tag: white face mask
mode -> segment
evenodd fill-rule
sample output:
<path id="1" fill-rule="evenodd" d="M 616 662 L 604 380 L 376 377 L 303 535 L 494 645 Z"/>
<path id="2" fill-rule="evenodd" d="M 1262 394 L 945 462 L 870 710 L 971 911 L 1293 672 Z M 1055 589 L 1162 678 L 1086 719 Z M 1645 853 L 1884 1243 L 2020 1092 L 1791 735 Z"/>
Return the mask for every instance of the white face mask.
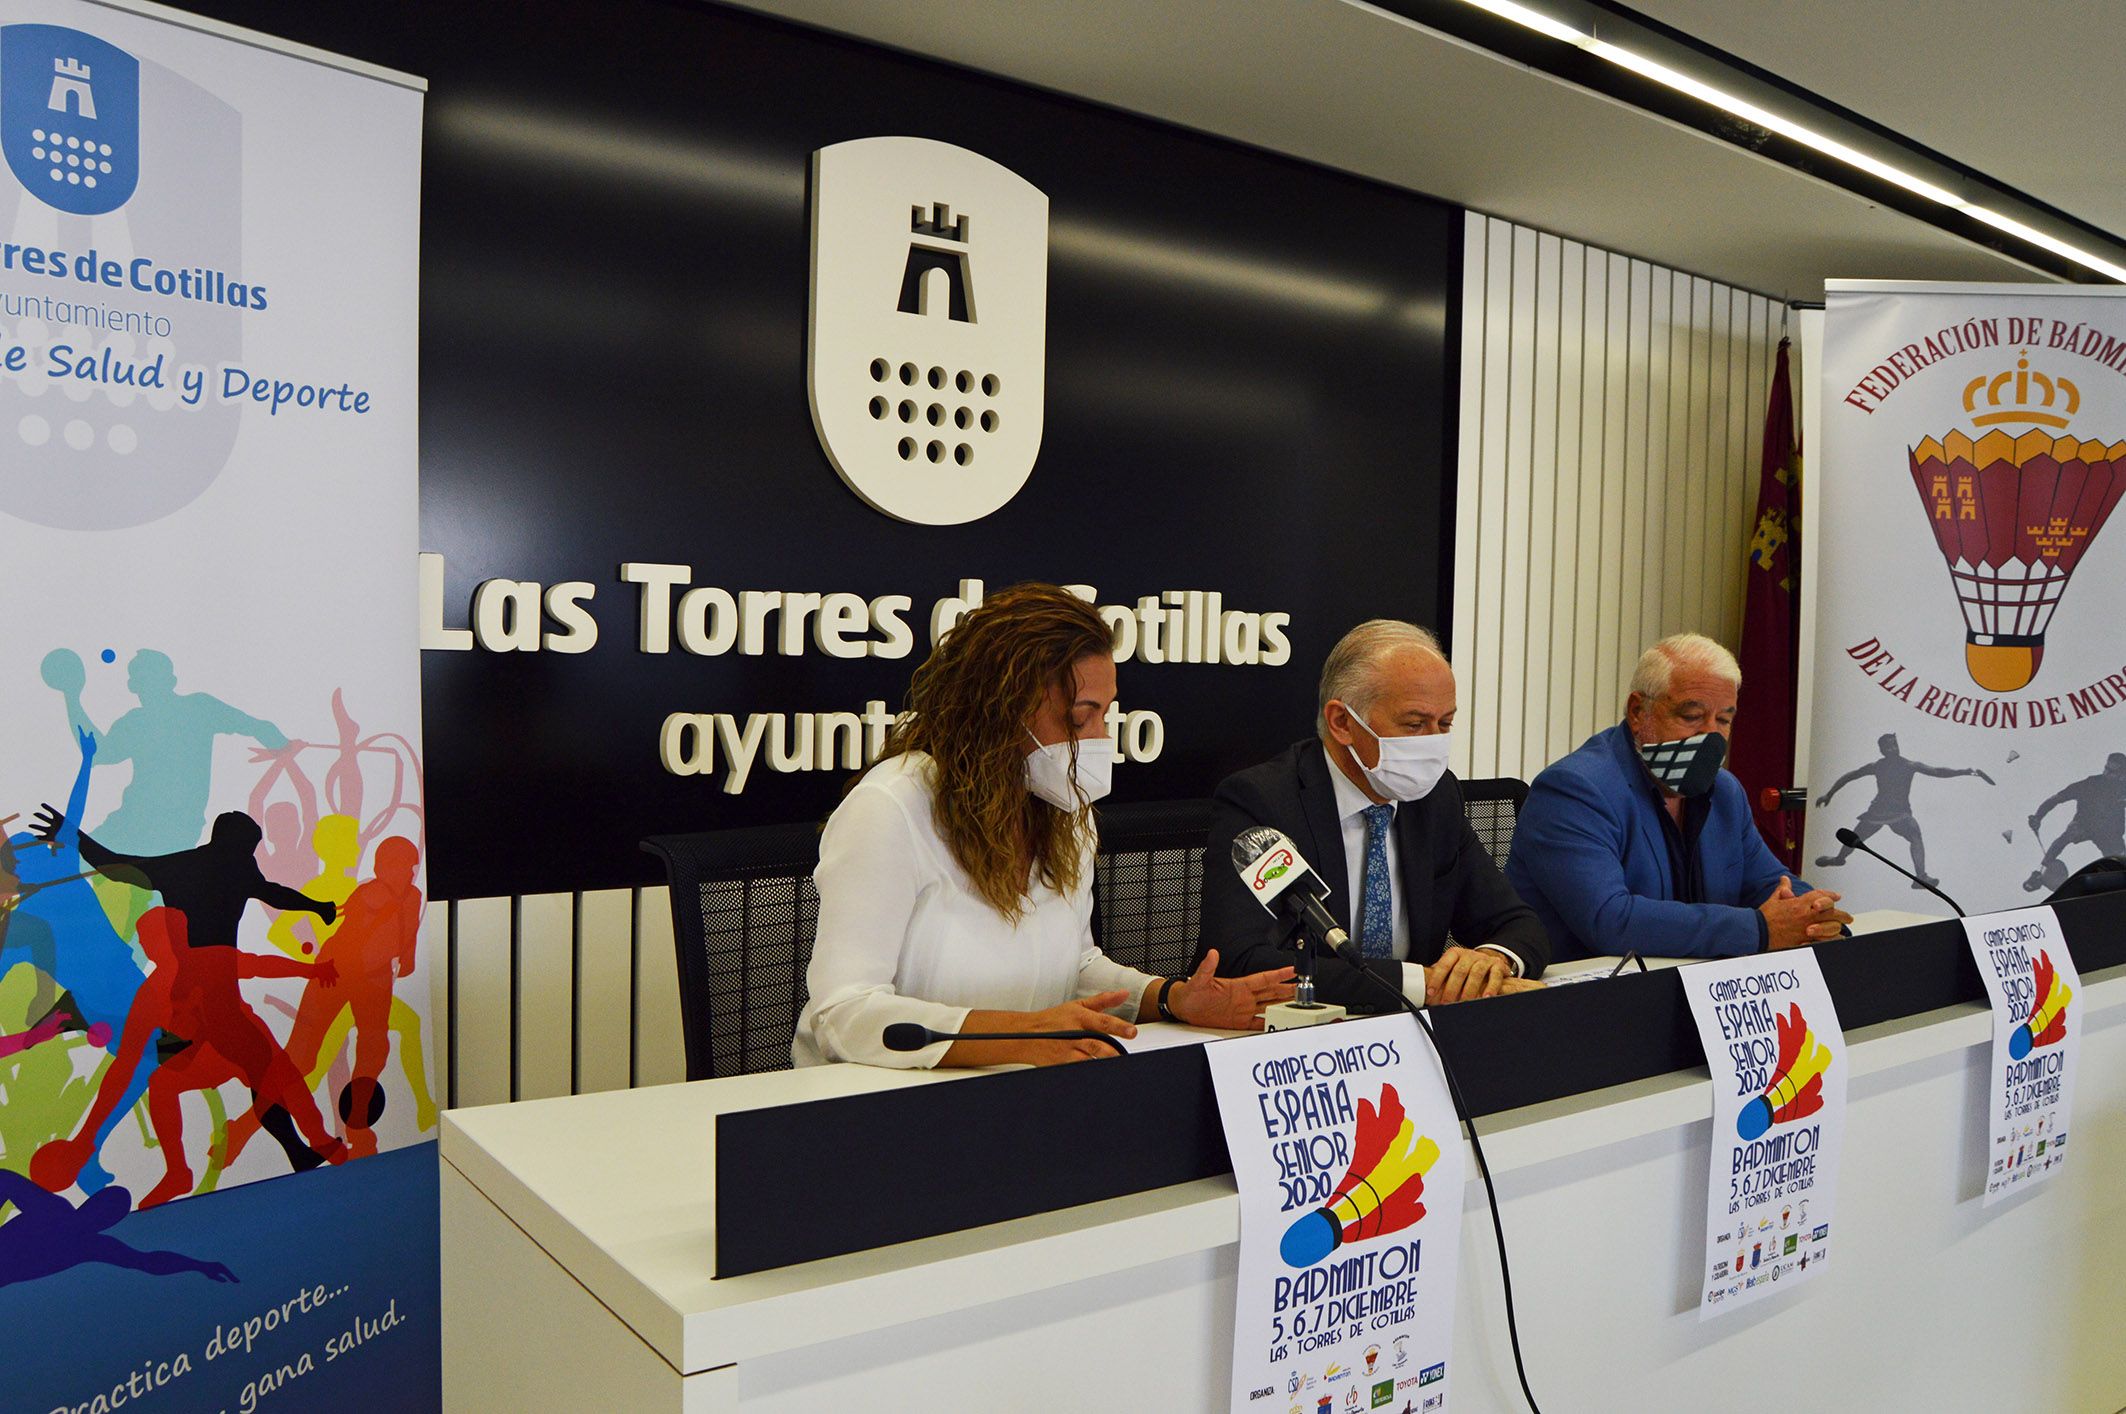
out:
<path id="1" fill-rule="evenodd" d="M 1028 791 L 1060 810 L 1073 812 L 1083 803 L 1094 802 L 1110 794 L 1115 753 L 1113 740 L 1103 737 L 1077 740 L 1074 790 L 1071 742 L 1043 745 L 1034 737 L 1038 749 L 1026 757 L 1026 778 Z"/>
<path id="2" fill-rule="evenodd" d="M 1381 737 L 1355 712 L 1349 712 L 1351 721 L 1374 737 L 1379 746 L 1379 764 L 1369 768 L 1353 753 L 1353 757 L 1374 793 L 1391 801 L 1414 802 L 1428 796 L 1446 773 L 1452 742 L 1446 733 L 1390 737 Z"/>

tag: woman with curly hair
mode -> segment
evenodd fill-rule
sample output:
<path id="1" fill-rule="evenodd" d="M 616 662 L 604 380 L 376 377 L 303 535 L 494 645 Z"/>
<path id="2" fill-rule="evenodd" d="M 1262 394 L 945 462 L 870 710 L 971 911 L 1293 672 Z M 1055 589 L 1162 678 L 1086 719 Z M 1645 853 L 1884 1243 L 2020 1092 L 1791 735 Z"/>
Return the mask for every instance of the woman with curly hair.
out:
<path id="1" fill-rule="evenodd" d="M 1090 936 L 1096 826 L 1090 804 L 1107 793 L 1114 754 L 1105 719 L 1117 687 L 1109 628 L 1093 608 L 1055 585 L 1023 584 L 993 595 L 948 632 L 912 678 L 906 711 L 888 734 L 881 759 L 857 778 L 826 826 L 816 875 L 821 908 L 805 1006 L 792 1048 L 797 1065 L 849 1060 L 899 1066 L 1053 1064 L 1113 1054 L 1101 1041 L 940 1042 L 917 1052 L 889 1052 L 881 1036 L 890 1023 L 914 1022 L 942 1032 L 1094 1030 L 1129 1038 L 1140 1015 L 1224 1029 L 1260 1028 L 1263 1007 L 1291 996 L 1291 968 L 1236 978 L 1217 977 L 1215 951 L 1184 981 L 1154 977 L 1107 959 Z"/>

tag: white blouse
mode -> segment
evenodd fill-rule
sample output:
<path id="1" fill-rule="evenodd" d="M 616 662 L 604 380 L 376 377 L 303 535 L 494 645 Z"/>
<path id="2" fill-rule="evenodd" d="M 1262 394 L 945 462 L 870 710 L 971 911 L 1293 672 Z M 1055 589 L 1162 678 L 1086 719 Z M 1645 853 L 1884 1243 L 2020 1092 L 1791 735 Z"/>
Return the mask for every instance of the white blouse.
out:
<path id="1" fill-rule="evenodd" d="M 799 1018 L 791 1052 L 798 1067 L 843 1060 L 898 1067 L 935 1067 L 949 1046 L 944 1041 L 915 1052 L 889 1052 L 881 1039 L 886 1025 L 911 1021 L 945 1033 L 958 1030 L 971 1009 L 1038 1011 L 1093 993 L 1124 989 L 1130 998 L 1114 1012 L 1130 1020 L 1151 976 L 1110 960 L 1093 944 L 1091 933 L 1093 854 L 1088 848 L 1076 889 L 1066 896 L 1038 881 L 1015 924 L 974 891 L 933 822 L 933 765 L 926 753 L 909 752 L 878 763 L 845 798 L 825 827 L 815 878 L 821 900 L 816 941 L 808 972 L 809 1000 Z"/>

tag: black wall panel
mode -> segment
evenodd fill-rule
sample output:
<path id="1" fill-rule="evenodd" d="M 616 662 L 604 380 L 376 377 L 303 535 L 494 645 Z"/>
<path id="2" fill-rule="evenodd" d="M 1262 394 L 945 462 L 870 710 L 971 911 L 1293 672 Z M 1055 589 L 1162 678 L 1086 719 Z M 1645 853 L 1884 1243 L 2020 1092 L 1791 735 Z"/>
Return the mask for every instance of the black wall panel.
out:
<path id="1" fill-rule="evenodd" d="M 423 663 L 432 885 L 443 898 L 650 882 L 641 835 L 822 816 L 839 794 L 840 773 L 753 774 L 743 795 L 660 768 L 656 736 L 666 713 L 858 710 L 869 697 L 897 704 L 927 639 L 927 608 L 965 578 L 1091 583 L 1107 604 L 1173 589 L 1220 590 L 1229 609 L 1289 612 L 1293 660 L 1284 668 L 1124 664 L 1120 700 L 1164 717 L 1168 745 L 1159 761 L 1118 767 L 1118 800 L 1192 796 L 1306 731 L 1322 653 L 1355 620 L 1392 614 L 1444 627 L 1451 570 L 1451 456 L 1460 246 L 1459 210 L 1400 191 L 956 69 L 737 12 L 654 0 L 376 3 L 209 0 L 190 9 L 428 78 L 422 273 L 422 545 L 448 556 L 448 623 L 462 625 L 473 586 L 488 578 L 594 582 L 600 642 L 587 655 L 428 652 Z M 873 511 L 843 486 L 816 442 L 805 397 L 808 154 L 849 137 L 928 136 L 983 152 L 1043 189 L 1052 200 L 1046 428 L 1040 461 L 1023 492 L 994 516 L 964 527 L 908 526 Z M 625 560 L 689 563 L 697 585 L 914 597 L 919 652 L 907 660 L 650 656 L 636 651 L 636 590 L 616 577 Z"/>

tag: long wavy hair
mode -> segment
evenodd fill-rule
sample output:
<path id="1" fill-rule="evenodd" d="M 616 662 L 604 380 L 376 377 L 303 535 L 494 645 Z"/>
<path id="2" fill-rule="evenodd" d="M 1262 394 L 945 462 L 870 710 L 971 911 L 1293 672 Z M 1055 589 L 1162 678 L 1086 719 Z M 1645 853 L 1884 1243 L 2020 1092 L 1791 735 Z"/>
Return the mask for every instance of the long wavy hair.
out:
<path id="1" fill-rule="evenodd" d="M 1112 653 L 1111 631 L 1093 607 L 1053 584 L 1023 583 L 991 595 L 947 632 L 913 676 L 904 712 L 887 734 L 881 758 L 922 750 L 935 762 L 933 815 L 940 834 L 978 894 L 1010 920 L 1022 916 L 1033 877 L 1066 895 L 1078 887 L 1095 826 L 1089 809 L 1061 812 L 1029 793 L 1025 773 L 1030 719 L 1050 690 L 1060 690 L 1067 705 L 1076 701 L 1075 664 L 1087 657 Z M 1076 737 L 1069 747 L 1075 768 Z"/>

